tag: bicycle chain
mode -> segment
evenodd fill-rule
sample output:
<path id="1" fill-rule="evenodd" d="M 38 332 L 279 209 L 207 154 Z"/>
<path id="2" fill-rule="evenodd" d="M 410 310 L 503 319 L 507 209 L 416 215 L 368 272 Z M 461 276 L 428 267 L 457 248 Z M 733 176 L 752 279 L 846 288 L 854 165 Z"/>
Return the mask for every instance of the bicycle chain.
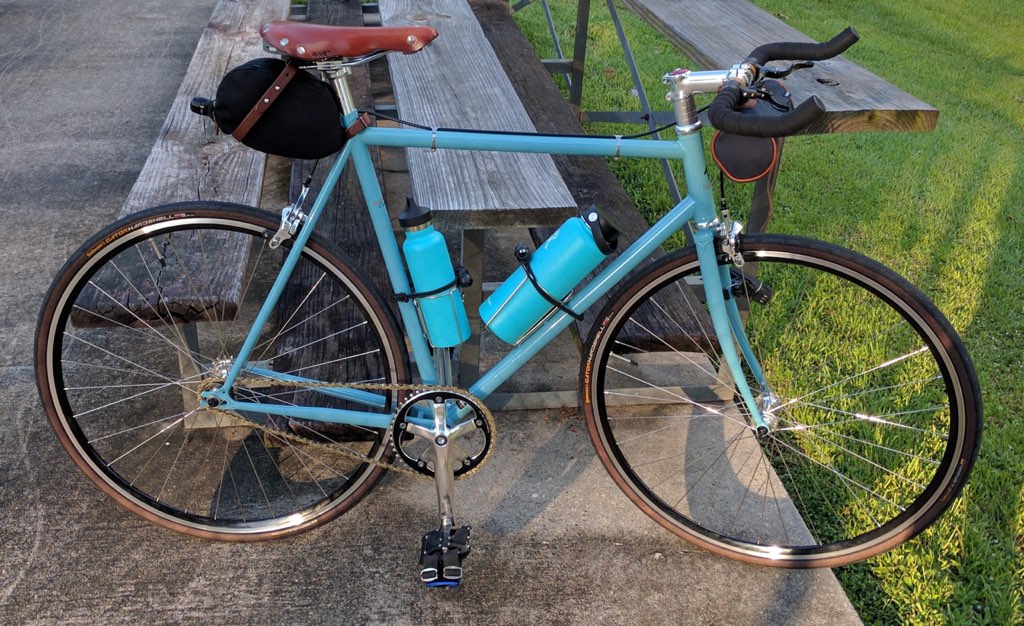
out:
<path id="1" fill-rule="evenodd" d="M 306 389 L 315 388 L 341 388 L 371 391 L 407 391 L 414 395 L 418 392 L 435 391 L 444 391 L 461 395 L 480 408 L 481 416 L 486 422 L 490 431 L 492 449 L 496 436 L 496 423 L 490 411 L 483 402 L 465 390 L 457 387 L 434 385 L 355 383 L 300 383 L 268 378 L 238 378 L 234 386 L 251 387 L 269 383 L 275 386 L 293 387 Z M 297 442 L 402 474 L 425 478 L 432 478 L 407 466 L 378 460 L 351 450 L 339 444 L 330 444 L 304 437 L 290 430 L 271 428 L 232 412 L 208 406 L 208 409 L 234 420 L 238 420 L 255 429 L 273 436 Z M 459 476 L 459 479 L 467 478 L 478 472 L 489 461 L 490 453 L 474 468 Z M 385 434 L 384 445 L 393 447 L 394 445 L 390 427 Z M 208 379 L 200 390 L 214 388 L 210 383 L 218 383 L 217 379 Z M 392 420 L 397 414 L 397 408 L 392 415 Z"/>

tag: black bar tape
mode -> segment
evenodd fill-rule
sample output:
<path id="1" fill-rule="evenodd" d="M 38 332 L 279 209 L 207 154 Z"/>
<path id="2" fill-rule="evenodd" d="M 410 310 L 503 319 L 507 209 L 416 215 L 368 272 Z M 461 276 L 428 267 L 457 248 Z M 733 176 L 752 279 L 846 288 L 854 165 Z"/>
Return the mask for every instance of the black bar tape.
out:
<path id="1" fill-rule="evenodd" d="M 753 50 L 745 61 L 757 65 L 761 65 L 774 60 L 805 60 L 816 61 L 829 59 L 839 55 L 859 40 L 859 35 L 851 26 L 846 29 L 827 42 L 817 43 L 795 42 L 780 42 L 761 45 Z"/>
<path id="2" fill-rule="evenodd" d="M 769 116 L 742 114 L 735 110 L 740 104 L 742 97 L 741 86 L 735 81 L 729 81 L 722 88 L 708 109 L 708 116 L 712 125 L 722 131 L 730 134 L 761 137 L 780 137 L 794 134 L 814 123 L 825 111 L 824 106 L 817 96 L 813 96 L 792 111 L 779 115 Z"/>

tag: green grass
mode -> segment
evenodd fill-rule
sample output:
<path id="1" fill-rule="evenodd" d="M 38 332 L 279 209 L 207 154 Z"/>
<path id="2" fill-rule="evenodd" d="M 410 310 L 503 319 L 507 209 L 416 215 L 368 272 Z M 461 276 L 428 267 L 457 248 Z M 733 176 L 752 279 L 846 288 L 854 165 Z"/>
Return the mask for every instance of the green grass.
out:
<path id="1" fill-rule="evenodd" d="M 912 542 L 874 559 L 835 571 L 866 623 L 1024 623 L 1024 419 L 1024 241 L 1024 22 L 1015 3 L 972 0 L 837 0 L 812 2 L 754 1 L 813 38 L 825 39 L 852 24 L 863 38 L 846 56 L 942 111 L 934 133 L 860 133 L 794 138 L 788 141 L 771 232 L 805 234 L 838 243 L 876 258 L 897 270 L 928 293 L 960 332 L 974 358 L 985 400 L 985 432 L 982 452 L 965 493 L 938 523 Z M 635 110 L 640 108 L 603 3 L 594 3 L 589 40 L 584 110 Z M 660 76 L 672 68 L 691 65 L 664 39 L 625 9 L 619 9 L 653 104 L 665 109 Z M 671 204 L 656 165 L 636 160 L 610 163 L 645 215 L 653 220 Z M 543 56 L 552 55 L 539 5 L 518 13 L 520 24 Z M 552 0 L 566 49 L 571 49 L 574 1 Z M 748 201 L 749 187 L 730 189 L 730 203 L 739 209 Z M 636 127 L 615 128 L 592 126 L 592 132 L 636 132 Z"/>

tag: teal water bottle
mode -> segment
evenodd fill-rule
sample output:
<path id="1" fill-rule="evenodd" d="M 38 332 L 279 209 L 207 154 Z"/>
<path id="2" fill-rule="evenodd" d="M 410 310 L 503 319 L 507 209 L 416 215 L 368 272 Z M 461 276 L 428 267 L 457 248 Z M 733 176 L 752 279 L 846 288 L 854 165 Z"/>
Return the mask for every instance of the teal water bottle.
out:
<path id="1" fill-rule="evenodd" d="M 406 236 L 402 249 L 412 281 L 414 292 L 413 296 L 426 329 L 428 341 L 434 347 L 443 348 L 457 346 L 469 338 L 471 332 L 460 289 L 456 283 L 453 265 L 443 235 L 433 228 L 430 208 L 418 206 L 410 197 L 405 210 L 398 217 Z"/>
<path id="2" fill-rule="evenodd" d="M 507 343 L 517 344 L 524 339 L 543 318 L 556 307 L 552 300 L 561 302 L 579 282 L 616 249 L 619 232 L 592 207 L 581 215 L 568 220 L 531 255 L 523 245 L 516 249 L 521 265 L 479 308 L 481 319 L 490 331 Z"/>

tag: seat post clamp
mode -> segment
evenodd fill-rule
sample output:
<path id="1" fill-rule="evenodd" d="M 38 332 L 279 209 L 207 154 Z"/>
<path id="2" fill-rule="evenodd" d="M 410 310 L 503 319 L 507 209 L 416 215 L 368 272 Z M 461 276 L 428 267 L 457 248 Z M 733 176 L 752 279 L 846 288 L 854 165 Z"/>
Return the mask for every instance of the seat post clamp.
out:
<path id="1" fill-rule="evenodd" d="M 368 113 L 362 112 L 358 117 L 353 124 L 346 129 L 346 135 L 348 139 L 351 139 L 368 127 L 372 125 L 372 121 Z"/>

